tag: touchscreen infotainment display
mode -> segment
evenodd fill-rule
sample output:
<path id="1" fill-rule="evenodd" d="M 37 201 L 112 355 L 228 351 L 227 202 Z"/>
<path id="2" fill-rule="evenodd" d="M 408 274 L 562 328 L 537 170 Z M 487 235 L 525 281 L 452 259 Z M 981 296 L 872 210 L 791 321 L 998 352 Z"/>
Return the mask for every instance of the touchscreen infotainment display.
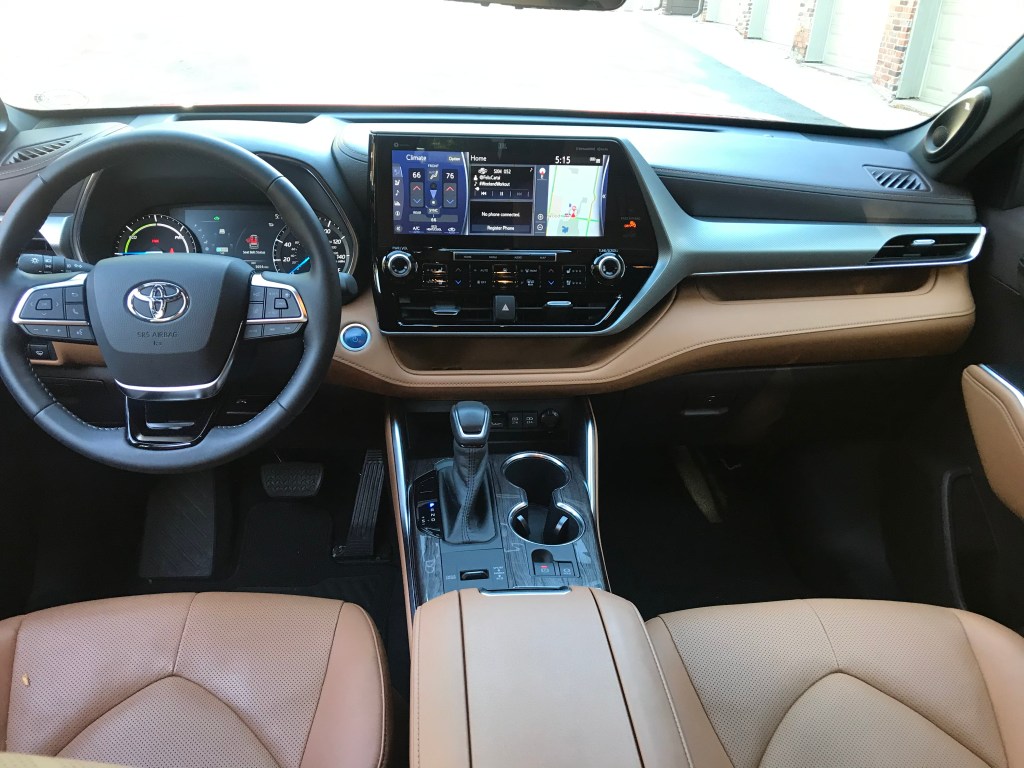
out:
<path id="1" fill-rule="evenodd" d="M 567 151 L 562 146 L 540 143 L 531 152 L 527 144 L 516 147 L 500 142 L 448 150 L 391 149 L 390 159 L 392 231 L 397 235 L 600 237 L 606 233 L 607 188 L 611 157 L 599 149 Z"/>

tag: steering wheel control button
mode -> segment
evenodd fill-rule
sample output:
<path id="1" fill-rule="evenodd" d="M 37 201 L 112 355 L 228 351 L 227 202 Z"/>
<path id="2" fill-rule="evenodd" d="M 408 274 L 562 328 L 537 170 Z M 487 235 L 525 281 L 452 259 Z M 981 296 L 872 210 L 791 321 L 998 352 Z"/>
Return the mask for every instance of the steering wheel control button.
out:
<path id="1" fill-rule="evenodd" d="M 81 342 L 95 342 L 95 337 L 91 327 L 86 325 L 84 326 L 68 326 L 69 336 L 69 340 Z"/>
<path id="2" fill-rule="evenodd" d="M 59 339 L 68 339 L 69 335 L 67 326 L 59 325 L 47 325 L 27 324 L 23 327 L 29 335 L 42 338 Z"/>
<path id="3" fill-rule="evenodd" d="M 290 335 L 297 332 L 301 328 L 301 323 L 277 323 L 275 324 L 266 324 L 264 327 L 264 337 L 277 337 Z"/>
<path id="4" fill-rule="evenodd" d="M 261 324 L 247 324 L 244 329 L 243 336 L 244 339 L 252 339 L 261 338 L 263 335 L 263 330 L 264 326 Z"/>
<path id="5" fill-rule="evenodd" d="M 250 296 L 249 301 L 252 302 L 262 303 L 265 301 L 266 291 L 264 287 L 256 285 L 250 285 Z"/>
<path id="6" fill-rule="evenodd" d="M 85 306 L 83 303 L 69 303 L 65 305 L 65 318 L 70 321 L 87 321 Z"/>
<path id="7" fill-rule="evenodd" d="M 250 303 L 248 306 L 247 319 L 251 320 L 264 318 L 264 305 L 261 301 L 260 303 Z"/>
<path id="8" fill-rule="evenodd" d="M 20 314 L 20 318 L 26 320 L 64 320 L 64 300 L 62 288 L 43 288 L 34 290 L 26 302 Z"/>
<path id="9" fill-rule="evenodd" d="M 340 336 L 340 340 L 343 348 L 349 351 L 356 352 L 363 350 L 368 344 L 370 340 L 370 334 L 367 328 L 358 324 L 352 324 L 345 327 Z"/>
<path id="10" fill-rule="evenodd" d="M 494 307 L 494 320 L 498 323 L 514 323 L 516 320 L 516 297 L 513 295 L 499 295 L 494 296 L 493 309 Z"/>
<path id="11" fill-rule="evenodd" d="M 83 285 L 79 285 L 75 286 L 64 288 L 64 299 L 65 303 L 83 303 L 85 290 Z"/>
<path id="12" fill-rule="evenodd" d="M 27 345 L 27 355 L 30 360 L 38 360 L 51 361 L 56 360 L 56 353 L 51 343 L 47 342 L 38 343 L 34 342 Z"/>

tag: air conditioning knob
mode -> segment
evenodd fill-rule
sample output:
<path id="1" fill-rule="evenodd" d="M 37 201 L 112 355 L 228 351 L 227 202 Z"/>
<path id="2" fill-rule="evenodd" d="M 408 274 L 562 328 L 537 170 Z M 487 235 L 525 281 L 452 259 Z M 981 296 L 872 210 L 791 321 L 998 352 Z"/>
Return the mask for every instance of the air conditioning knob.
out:
<path id="1" fill-rule="evenodd" d="M 593 272 L 598 279 L 605 282 L 614 282 L 618 280 L 625 274 L 626 266 L 622 258 L 617 253 L 611 252 L 605 252 L 598 255 L 593 264 Z"/>
<path id="2" fill-rule="evenodd" d="M 411 275 L 414 269 L 414 263 L 412 257 L 407 253 L 403 251 L 393 251 L 386 256 L 383 263 L 384 268 L 390 276 L 396 279 L 403 279 Z"/>

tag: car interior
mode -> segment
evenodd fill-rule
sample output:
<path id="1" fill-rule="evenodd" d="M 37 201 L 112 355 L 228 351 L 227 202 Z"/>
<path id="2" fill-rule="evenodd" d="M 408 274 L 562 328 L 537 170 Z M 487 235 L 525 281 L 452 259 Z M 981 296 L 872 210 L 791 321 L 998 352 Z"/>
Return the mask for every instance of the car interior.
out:
<path id="1" fill-rule="evenodd" d="M 392 101 L 381 79 L 382 103 L 268 102 L 50 106 L 0 101 L 0 766 L 58 765 L 495 768 L 524 765 L 749 768 L 760 766 L 1024 766 L 1024 81 L 1024 38 L 1016 42 L 946 105 L 897 129 L 691 112 L 652 104 L 650 111 L 434 104 Z M 576 14 L 584 25 L 670 13 L 673 0 L 630 11 L 618 0 L 494 1 L 507 14 Z M 465 13 L 498 13 L 489 4 L 435 0 Z"/>

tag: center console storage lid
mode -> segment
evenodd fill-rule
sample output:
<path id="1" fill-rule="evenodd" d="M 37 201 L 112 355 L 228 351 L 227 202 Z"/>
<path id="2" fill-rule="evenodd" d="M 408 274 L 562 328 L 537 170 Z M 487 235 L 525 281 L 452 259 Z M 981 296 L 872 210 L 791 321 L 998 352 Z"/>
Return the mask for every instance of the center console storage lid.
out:
<path id="1" fill-rule="evenodd" d="M 601 590 L 574 588 L 562 591 L 485 593 L 475 589 L 449 593 L 420 606 L 414 619 L 411 728 L 411 766 L 469 768 L 476 766 L 498 768 L 528 765 L 675 768 L 690 764 L 679 723 L 668 697 L 665 682 L 639 614 L 631 603 Z"/>

